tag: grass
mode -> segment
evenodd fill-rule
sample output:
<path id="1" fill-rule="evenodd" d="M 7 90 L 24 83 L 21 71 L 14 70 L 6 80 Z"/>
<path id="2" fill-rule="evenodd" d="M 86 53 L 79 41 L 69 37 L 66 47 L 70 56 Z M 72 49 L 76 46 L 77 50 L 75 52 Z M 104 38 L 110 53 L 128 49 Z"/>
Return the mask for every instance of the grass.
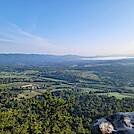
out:
<path id="1" fill-rule="evenodd" d="M 43 78 L 45 80 L 57 82 L 65 82 L 67 81 L 57 79 L 51 78 L 45 78 L 47 77 Z"/>
<path id="2" fill-rule="evenodd" d="M 97 95 L 108 95 L 109 97 L 114 96 L 118 99 L 127 98 L 125 97 L 134 98 L 134 94 L 130 94 L 124 93 L 123 94 L 116 92 L 112 92 L 108 93 L 97 93 Z"/>
<path id="3" fill-rule="evenodd" d="M 80 89 L 87 92 L 92 91 L 101 91 L 103 90 L 99 90 L 94 88 L 82 88 Z"/>
<path id="4" fill-rule="evenodd" d="M 22 72 L 21 71 L 21 75 L 28 75 L 31 74 L 29 75 L 35 74 L 39 71 L 31 70 L 27 70 Z"/>
<path id="5" fill-rule="evenodd" d="M 72 88 L 73 87 L 67 84 L 54 85 L 51 84 L 51 87 L 55 88 L 60 87 L 67 88 L 65 87 L 69 88 L 68 87 Z"/>
<path id="6" fill-rule="evenodd" d="M 12 82 L 14 83 L 2 84 L 1 83 L 0 88 L 9 88 L 16 87 L 16 88 L 21 86 L 26 85 L 29 83 L 27 82 Z"/>
<path id="7" fill-rule="evenodd" d="M 89 84 L 91 85 L 100 87 L 109 88 L 113 88 L 111 89 L 117 88 L 117 87 L 110 85 L 97 84 Z"/>
<path id="8" fill-rule="evenodd" d="M 125 87 L 126 89 L 134 91 L 134 87 Z"/>
<path id="9" fill-rule="evenodd" d="M 28 76 L 24 75 L 20 74 L 22 73 L 12 72 L 0 72 L 0 78 L 30 78 Z"/>
<path id="10" fill-rule="evenodd" d="M 24 98 L 25 99 L 31 98 L 37 95 L 42 94 L 38 92 L 33 90 L 23 90 L 22 93 L 18 94 L 17 98 L 18 96 L 18 99 Z"/>
<path id="11" fill-rule="evenodd" d="M 98 80 L 96 81 L 100 80 L 98 76 L 95 74 L 87 72 L 82 72 L 82 73 L 81 77 L 84 78 L 92 79 L 93 80 Z"/>
<path id="12" fill-rule="evenodd" d="M 88 71 L 72 70 L 65 70 L 64 72 L 69 74 L 72 75 L 82 78 L 94 80 L 99 81 L 100 79 L 97 75 Z"/>

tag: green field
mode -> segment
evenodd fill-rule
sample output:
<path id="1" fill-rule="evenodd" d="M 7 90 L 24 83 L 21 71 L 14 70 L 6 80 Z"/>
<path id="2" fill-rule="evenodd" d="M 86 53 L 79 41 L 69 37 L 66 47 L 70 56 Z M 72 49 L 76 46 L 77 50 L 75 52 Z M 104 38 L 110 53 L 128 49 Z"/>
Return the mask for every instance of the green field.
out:
<path id="1" fill-rule="evenodd" d="M 112 71 L 105 71 L 102 67 L 101 72 L 103 69 L 103 73 L 98 72 L 93 69 L 89 70 L 90 66 L 87 67 L 87 71 L 83 66 L 81 71 L 81 69 L 70 68 L 71 66 L 68 68 L 62 69 L 56 68 L 58 67 L 52 68 L 54 67 L 45 68 L 49 70 L 48 71 L 44 69 L 44 71 L 40 70 L 41 69 L 35 68 L 31 69 L 31 67 L 20 71 L 16 70 L 12 71 L 13 72 L 6 70 L 5 72 L 3 71 L 0 72 L 0 80 L 1 78 L 0 85 L 0 89 L 7 89 L 12 90 L 16 92 L 17 89 L 18 93 L 18 98 L 31 98 L 38 94 L 43 93 L 46 89 L 50 89 L 53 91 L 60 90 L 64 90 L 81 89 L 82 92 L 90 92 L 90 91 L 95 94 L 102 95 L 114 96 L 119 99 L 121 99 L 127 97 L 131 98 L 132 96 L 134 99 L 134 88 L 132 84 L 129 88 L 128 86 L 129 84 L 124 85 L 126 86 L 121 85 L 115 86 L 117 85 L 109 82 L 110 75 Z M 28 84 L 32 84 L 32 86 L 31 87 L 23 88 L 20 86 L 30 85 Z M 94 93 L 97 91 L 102 91 L 107 92 L 109 93 Z M 107 78 L 109 81 L 104 82 Z M 126 92 L 133 93 L 131 94 L 127 94 Z M 100 70 L 100 67 L 98 67 L 98 70 Z M 118 93 L 121 91 L 123 93 Z M 132 83 L 131 81 L 128 83 Z M 113 78 L 112 81 L 114 81 Z M 105 79 L 104 81 L 102 80 Z"/>
<path id="2" fill-rule="evenodd" d="M 102 91 L 94 88 L 81 88 L 81 90 L 85 92 L 94 91 Z"/>
<path id="3" fill-rule="evenodd" d="M 17 88 L 21 86 L 26 85 L 29 83 L 27 82 L 14 82 L 12 83 L 4 84 L 0 84 L 0 88 L 10 88 L 14 87 Z"/>
<path id="4" fill-rule="evenodd" d="M 91 79 L 94 80 L 99 81 L 101 79 L 95 74 L 87 72 L 83 72 L 81 76 L 83 78 Z"/>
<path id="5" fill-rule="evenodd" d="M 18 94 L 17 99 L 25 98 L 26 99 L 31 98 L 37 95 L 41 94 L 41 93 L 36 91 L 30 90 L 25 90 L 23 91 L 21 92 L 23 93 Z"/>
<path id="6" fill-rule="evenodd" d="M 97 93 L 97 95 L 105 95 L 110 96 L 108 97 L 114 96 L 118 99 L 127 98 L 125 97 L 134 98 L 134 94 L 130 94 L 124 93 L 123 94 L 116 92 L 111 92 L 109 93 Z"/>

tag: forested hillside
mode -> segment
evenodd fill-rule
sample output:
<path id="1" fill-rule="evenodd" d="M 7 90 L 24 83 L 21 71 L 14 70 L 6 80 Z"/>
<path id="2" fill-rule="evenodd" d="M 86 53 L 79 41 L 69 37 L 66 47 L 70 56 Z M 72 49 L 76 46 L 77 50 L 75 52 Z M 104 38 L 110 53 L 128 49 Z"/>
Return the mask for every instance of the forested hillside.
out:
<path id="1" fill-rule="evenodd" d="M 58 64 L 50 65 L 20 65 L 16 64 L 12 65 L 1 65 L 0 68 L 0 133 L 3 134 L 32 134 L 48 134 L 61 134 L 65 133 L 70 134 L 91 134 L 91 125 L 94 120 L 98 118 L 118 112 L 130 112 L 134 111 L 134 68 L 133 64 L 126 63 L 122 63 L 118 62 L 118 64 L 112 62 L 108 64 L 109 63 L 86 63 L 75 63 L 65 64 L 63 63 L 59 65 Z"/>
<path id="2" fill-rule="evenodd" d="M 123 112 L 134 111 L 134 99 L 129 98 L 125 98 L 121 100 L 119 100 L 114 97 L 102 96 L 90 95 L 86 93 L 80 93 L 82 92 L 75 90 L 71 90 L 73 91 L 64 91 L 60 92 L 60 91 L 53 92 L 47 91 L 43 94 L 38 96 L 36 96 L 31 99 L 30 99 L 19 101 L 15 99 L 10 98 L 16 95 L 11 92 L 1 92 L 1 96 L 0 100 L 1 104 L 0 116 L 1 114 L 0 123 L 0 133 L 4 133 L 9 134 L 11 133 L 16 134 L 22 133 L 23 134 L 29 133 L 27 134 L 48 134 L 60 134 L 66 133 L 68 134 L 72 133 L 73 134 L 89 134 L 91 133 L 90 129 L 92 121 L 96 119 L 97 118 L 117 112 Z"/>

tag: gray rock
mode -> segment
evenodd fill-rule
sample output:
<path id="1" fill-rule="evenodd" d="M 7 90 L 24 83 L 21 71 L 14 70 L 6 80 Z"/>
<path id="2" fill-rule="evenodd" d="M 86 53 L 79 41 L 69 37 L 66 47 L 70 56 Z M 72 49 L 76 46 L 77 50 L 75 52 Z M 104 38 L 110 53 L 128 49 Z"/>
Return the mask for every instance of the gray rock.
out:
<path id="1" fill-rule="evenodd" d="M 134 134 L 134 112 L 128 112 L 124 113 L 120 112 L 121 113 L 118 113 L 108 116 L 102 118 L 95 121 L 92 125 L 92 134 Z"/>

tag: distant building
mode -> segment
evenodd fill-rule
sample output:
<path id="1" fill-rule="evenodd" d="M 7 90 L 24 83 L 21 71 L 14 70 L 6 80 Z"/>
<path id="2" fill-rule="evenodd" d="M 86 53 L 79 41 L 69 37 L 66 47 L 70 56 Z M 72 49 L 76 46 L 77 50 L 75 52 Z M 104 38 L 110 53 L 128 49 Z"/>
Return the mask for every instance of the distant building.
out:
<path id="1" fill-rule="evenodd" d="M 35 86 L 31 84 L 22 86 L 20 87 L 23 89 L 27 88 L 30 89 L 28 88 L 32 89 L 36 89 L 36 86 Z"/>

